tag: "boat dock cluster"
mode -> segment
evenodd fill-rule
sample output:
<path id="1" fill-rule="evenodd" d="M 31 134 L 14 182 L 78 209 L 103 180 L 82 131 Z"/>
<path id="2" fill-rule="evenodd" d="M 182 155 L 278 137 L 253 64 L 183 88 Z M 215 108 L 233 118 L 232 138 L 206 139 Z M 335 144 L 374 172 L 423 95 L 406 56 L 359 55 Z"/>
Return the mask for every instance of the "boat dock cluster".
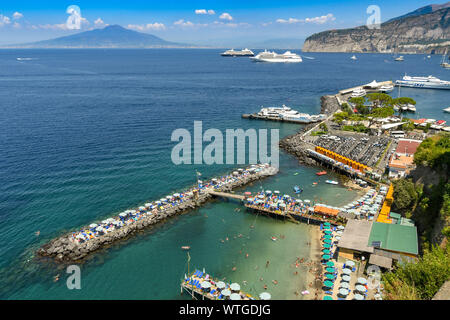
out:
<path id="1" fill-rule="evenodd" d="M 382 186 L 379 192 L 372 188 L 367 191 L 362 197 L 342 207 L 338 207 L 320 203 L 314 203 L 307 199 L 303 200 L 292 197 L 288 195 L 280 195 L 280 192 L 276 190 L 273 192 L 269 190 L 259 192 L 253 196 L 247 196 L 245 200 L 245 206 L 250 209 L 277 217 L 291 218 L 300 221 L 316 222 L 317 223 L 326 222 L 336 224 L 342 224 L 348 219 L 376 220 L 384 202 L 388 191 L 387 187 Z"/>
<path id="2" fill-rule="evenodd" d="M 260 111 L 256 113 L 250 114 L 243 114 L 242 118 L 250 119 L 254 119 L 276 121 L 289 122 L 293 123 L 304 124 L 319 122 L 324 120 L 326 116 L 323 114 L 315 115 L 311 115 L 293 110 L 289 107 L 284 105 L 281 107 L 268 107 L 266 108 L 262 107 Z"/>
<path id="3" fill-rule="evenodd" d="M 149 202 L 135 209 L 131 209 L 120 213 L 115 216 L 79 229 L 79 230 L 55 239 L 48 243 L 38 250 L 38 255 L 49 257 L 54 257 L 58 260 L 63 261 L 69 261 L 82 259 L 88 254 L 107 244 L 126 237 L 132 233 L 159 222 L 164 219 L 187 210 L 197 208 L 212 198 L 211 191 L 229 191 L 235 188 L 243 186 L 253 181 L 276 173 L 277 169 L 267 164 L 252 165 L 245 169 L 239 169 L 229 174 L 206 181 L 198 181 L 198 184 L 182 192 L 169 195 L 156 201 Z"/>
<path id="4" fill-rule="evenodd" d="M 204 271 L 196 270 L 190 275 L 185 277 L 181 284 L 181 289 L 186 291 L 194 298 L 214 300 L 257 300 L 249 294 L 242 291 L 240 285 L 237 283 L 227 283 L 213 278 L 203 270 Z M 260 295 L 260 299 L 266 300 L 270 299 L 270 293 L 265 292 Z"/>

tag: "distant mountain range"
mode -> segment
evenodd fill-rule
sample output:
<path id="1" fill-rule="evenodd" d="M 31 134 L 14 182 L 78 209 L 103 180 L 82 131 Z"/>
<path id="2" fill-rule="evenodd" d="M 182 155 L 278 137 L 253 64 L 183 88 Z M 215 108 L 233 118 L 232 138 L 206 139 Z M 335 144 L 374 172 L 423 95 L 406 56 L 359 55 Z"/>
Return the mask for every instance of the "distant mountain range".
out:
<path id="1" fill-rule="evenodd" d="M 30 43 L 10 45 L 2 47 L 17 48 L 180 48 L 197 47 L 192 45 L 167 41 L 153 35 L 130 30 L 117 25 L 112 25 L 101 29 L 96 29 L 58 38 Z"/>
<path id="2" fill-rule="evenodd" d="M 408 53 L 433 53 L 440 54 L 450 51 L 450 2 L 440 5 L 430 5 L 393 19 L 381 24 L 380 29 L 370 29 L 365 26 L 347 29 L 331 30 L 314 34 L 306 39 L 302 51 L 307 52 L 375 52 Z"/>

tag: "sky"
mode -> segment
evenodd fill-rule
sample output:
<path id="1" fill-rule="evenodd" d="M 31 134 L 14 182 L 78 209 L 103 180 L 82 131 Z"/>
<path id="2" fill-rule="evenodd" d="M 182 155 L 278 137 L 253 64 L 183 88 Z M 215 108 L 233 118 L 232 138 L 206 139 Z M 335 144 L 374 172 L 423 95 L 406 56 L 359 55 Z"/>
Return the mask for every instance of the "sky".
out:
<path id="1" fill-rule="evenodd" d="M 372 1 L 356 0 L 313 0 L 309 1 L 295 0 L 218 0 L 212 1 L 182 0 L 126 0 L 38 0 L 0 0 L 0 44 L 24 43 L 54 38 L 115 24 L 138 31 L 153 34 L 166 40 L 201 45 L 218 45 L 249 42 L 253 43 L 273 39 L 303 39 L 314 33 L 331 29 L 347 28 L 365 24 L 371 13 L 367 13 L 367 8 L 371 5 L 377 5 L 380 9 L 380 17 L 382 22 L 430 4 L 441 4 L 447 1 L 397 0 L 376 0 Z M 67 9 L 72 5 L 79 6 L 79 29 L 69 29 L 66 23 L 70 16 Z"/>

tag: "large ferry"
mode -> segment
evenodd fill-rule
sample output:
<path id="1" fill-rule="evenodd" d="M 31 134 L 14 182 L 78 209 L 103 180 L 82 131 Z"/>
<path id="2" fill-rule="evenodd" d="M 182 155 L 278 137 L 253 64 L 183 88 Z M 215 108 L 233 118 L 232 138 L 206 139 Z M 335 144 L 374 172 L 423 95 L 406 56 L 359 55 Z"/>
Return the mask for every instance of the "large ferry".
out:
<path id="1" fill-rule="evenodd" d="M 254 53 L 250 50 L 246 48 L 242 50 L 233 50 L 235 49 L 228 50 L 222 53 L 221 55 L 224 56 L 234 56 L 232 57 L 239 56 L 254 56 Z"/>
<path id="2" fill-rule="evenodd" d="M 293 63 L 297 63 L 302 62 L 302 58 L 298 55 L 289 51 L 287 51 L 283 54 L 279 54 L 273 51 L 269 51 L 265 50 L 264 52 L 261 52 L 251 59 L 258 62 L 274 62 Z"/>
<path id="3" fill-rule="evenodd" d="M 425 77 L 413 77 L 405 75 L 402 80 L 396 80 L 396 85 L 407 87 L 421 88 L 438 89 L 450 89 L 450 81 L 441 80 L 437 78 L 430 75 L 431 76 Z"/>

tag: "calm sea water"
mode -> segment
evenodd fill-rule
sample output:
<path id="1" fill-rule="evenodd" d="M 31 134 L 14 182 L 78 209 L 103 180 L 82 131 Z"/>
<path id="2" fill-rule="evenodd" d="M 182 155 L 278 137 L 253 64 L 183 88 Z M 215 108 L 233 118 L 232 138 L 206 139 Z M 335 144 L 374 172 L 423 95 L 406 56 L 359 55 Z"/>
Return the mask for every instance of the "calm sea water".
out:
<path id="1" fill-rule="evenodd" d="M 243 120 L 240 114 L 257 111 L 262 106 L 286 104 L 302 112 L 319 113 L 320 96 L 374 80 L 395 80 L 407 73 L 411 75 L 432 75 L 449 80 L 449 71 L 439 67 L 440 57 L 427 58 L 423 55 L 407 55 L 403 63 L 394 62 L 391 55 L 363 54 L 354 62 L 348 54 L 319 54 L 307 53 L 303 63 L 288 65 L 252 63 L 247 58 L 222 58 L 217 50 L 1 50 L 0 55 L 0 230 L 0 297 L 10 299 L 188 299 L 179 295 L 179 281 L 187 270 L 186 253 L 180 250 L 181 245 L 191 245 L 191 270 L 195 265 L 218 277 L 240 282 L 247 291 L 257 295 L 266 283 L 274 298 L 292 298 L 294 290 L 305 290 L 305 269 L 294 277 L 292 264 L 297 257 L 308 257 L 309 226 L 292 224 L 233 210 L 240 205 L 233 202 L 217 202 L 177 218 L 95 255 L 82 266 L 82 290 L 67 290 L 65 270 L 53 265 L 36 263 L 32 258 L 34 250 L 48 240 L 60 234 L 191 185 L 195 180 L 195 169 L 207 177 L 229 171 L 233 166 L 174 166 L 170 160 L 172 131 L 178 128 L 192 129 L 194 120 L 202 120 L 204 129 L 278 128 L 282 137 L 299 129 L 297 125 Z M 256 191 L 263 187 L 291 193 L 293 184 L 304 187 L 302 198 L 315 199 L 337 205 L 350 201 L 356 194 L 343 188 L 324 184 L 315 174 L 316 169 L 302 167 L 290 156 L 282 154 L 280 174 L 245 189 Z M 449 92 L 402 88 L 402 95 L 416 98 L 418 116 L 450 121 L 449 115 L 442 112 L 449 100 Z M 270 241 L 271 235 L 286 237 L 276 242 Z M 52 277 L 61 274 L 61 280 L 55 283 Z M 266 260 L 272 261 L 269 268 L 264 267 Z M 17 61 L 17 57 L 33 59 Z"/>

